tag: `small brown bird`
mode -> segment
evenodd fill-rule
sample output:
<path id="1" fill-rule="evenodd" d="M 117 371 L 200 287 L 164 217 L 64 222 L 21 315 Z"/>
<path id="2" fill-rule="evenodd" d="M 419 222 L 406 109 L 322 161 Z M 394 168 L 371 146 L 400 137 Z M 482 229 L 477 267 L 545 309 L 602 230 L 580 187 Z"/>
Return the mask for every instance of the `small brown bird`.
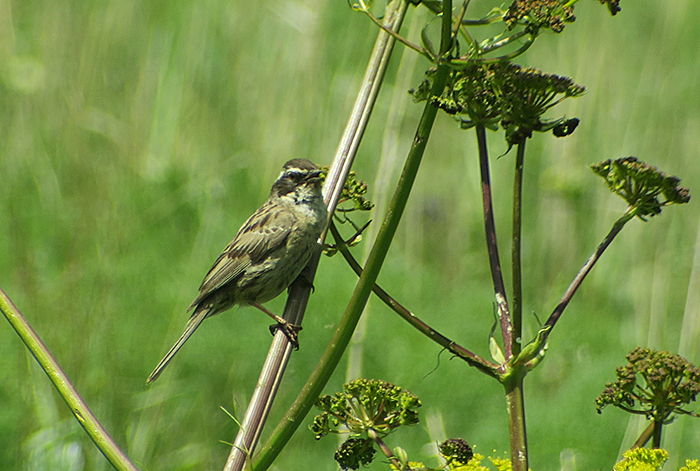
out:
<path id="1" fill-rule="evenodd" d="M 285 164 L 282 172 L 273 185 L 268 199 L 244 224 L 216 261 L 205 277 L 199 289 L 199 294 L 187 310 L 193 310 L 184 332 L 147 379 L 147 384 L 155 381 L 172 358 L 206 318 L 227 310 L 236 305 L 251 305 L 261 310 L 280 324 L 289 327 L 288 323 L 260 305 L 278 296 L 297 278 L 310 259 L 326 223 L 327 213 L 321 191 L 320 176 L 321 172 L 316 165 L 306 159 L 292 159 Z"/>

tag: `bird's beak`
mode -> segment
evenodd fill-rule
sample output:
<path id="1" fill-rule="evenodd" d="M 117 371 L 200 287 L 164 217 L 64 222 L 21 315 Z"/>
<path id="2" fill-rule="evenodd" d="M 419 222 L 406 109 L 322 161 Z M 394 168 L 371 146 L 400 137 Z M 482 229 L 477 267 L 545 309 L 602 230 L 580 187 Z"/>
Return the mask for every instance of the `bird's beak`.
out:
<path id="1" fill-rule="evenodd" d="M 321 180 L 320 175 L 321 177 L 322 171 L 320 170 L 315 170 L 311 172 L 309 172 L 309 173 L 305 180 L 309 182 L 317 182 Z"/>

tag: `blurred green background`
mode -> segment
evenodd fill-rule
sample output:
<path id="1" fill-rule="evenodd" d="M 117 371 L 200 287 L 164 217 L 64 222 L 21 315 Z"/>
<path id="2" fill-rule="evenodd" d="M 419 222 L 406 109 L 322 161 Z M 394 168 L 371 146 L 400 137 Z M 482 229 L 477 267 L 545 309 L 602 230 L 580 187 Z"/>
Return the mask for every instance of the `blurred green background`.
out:
<path id="1" fill-rule="evenodd" d="M 142 470 L 221 470 L 238 427 L 219 407 L 242 415 L 270 342 L 266 318 L 252 309 L 235 310 L 207 321 L 155 384 L 147 388 L 145 378 L 181 332 L 201 278 L 247 216 L 264 200 L 283 162 L 298 156 L 329 165 L 362 76 L 377 29 L 344 2 L 278 1 L 0 0 L 0 284 L 31 322 L 103 424 Z M 571 279 L 625 207 L 586 167 L 595 161 L 634 155 L 679 177 L 696 195 L 700 190 L 700 33 L 692 19 L 700 16 L 698 1 L 622 1 L 623 12 L 613 18 L 597 1 L 583 0 L 576 5 L 578 20 L 559 35 L 545 33 L 519 62 L 573 78 L 589 90 L 582 98 L 563 103 L 552 115 L 579 116 L 582 124 L 570 138 L 534 137 L 527 160 L 524 253 L 526 331 L 531 335 L 538 327 L 532 312 L 545 320 Z M 686 206 L 669 208 L 650 222 L 632 221 L 591 274 L 554 331 L 546 360 L 526 381 L 531 467 L 537 471 L 609 469 L 645 425 L 613 409 L 596 414 L 593 401 L 636 345 L 672 350 L 699 364 L 700 261 L 697 200 Z M 442 114 L 436 124 L 413 195 L 379 282 L 432 326 L 482 355 L 488 355 L 487 336 L 492 323 L 492 293 L 483 238 L 474 137 Z M 403 445 L 415 459 L 430 460 L 437 440 L 461 435 L 485 454 L 508 452 L 503 390 L 493 381 L 447 356 L 373 299 L 357 340 L 326 391 L 336 391 L 349 374 L 384 379 L 409 389 L 423 399 L 422 424 L 389 438 L 390 446 Z M 6 324 L 0 331 L 0 470 L 110 470 L 12 329 Z M 427 63 L 398 47 L 355 166 L 378 204 L 373 232 L 410 143 L 422 105 L 414 105 L 405 90 L 419 83 Z M 301 349 L 294 354 L 270 420 L 275 424 L 308 376 L 331 335 L 354 286 L 355 277 L 339 257 L 322 259 L 301 338 Z M 278 469 L 335 470 L 333 438 L 315 442 L 307 428 L 309 417 L 277 462 Z M 494 188 L 503 260 L 507 260 L 513 153 L 506 154 L 502 136 L 491 135 Z M 700 422 L 682 418 L 667 428 L 665 444 L 674 458 L 700 458 Z M 402 31 L 417 42 L 426 16 L 411 9 Z M 282 296 L 268 305 L 280 313 Z M 354 250 L 361 256 L 369 243 Z"/>

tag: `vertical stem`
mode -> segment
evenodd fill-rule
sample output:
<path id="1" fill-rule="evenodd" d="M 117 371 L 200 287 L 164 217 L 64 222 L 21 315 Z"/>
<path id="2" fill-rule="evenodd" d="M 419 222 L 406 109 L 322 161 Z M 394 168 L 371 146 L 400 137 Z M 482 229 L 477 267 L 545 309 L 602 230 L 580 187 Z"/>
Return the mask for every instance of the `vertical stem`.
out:
<path id="1" fill-rule="evenodd" d="M 526 139 L 518 143 L 514 176 L 513 213 L 512 246 L 512 279 L 513 283 L 512 322 L 513 334 L 511 338 L 512 354 L 517 355 L 521 350 L 522 326 L 522 276 L 521 253 L 522 217 L 522 194 L 524 159 Z M 524 400 L 524 374 L 517 375 L 512 382 L 506 382 L 506 399 L 508 410 L 510 447 L 513 466 L 514 471 L 528 471 L 528 457 Z"/>
<path id="2" fill-rule="evenodd" d="M 662 416 L 663 418 L 663 414 L 660 410 L 654 418 L 653 420 L 654 430 L 653 428 L 652 444 L 652 448 L 656 449 L 661 448 L 661 442 L 663 421 Z"/>
<path id="3" fill-rule="evenodd" d="M 511 307 L 512 311 L 513 337 L 512 347 L 514 356 L 521 351 L 522 327 L 522 276 L 521 253 L 522 215 L 522 196 L 523 174 L 525 148 L 526 140 L 522 140 L 517 146 L 517 151 L 514 180 L 513 209 L 512 258 L 512 286 L 513 294 Z"/>
<path id="4" fill-rule="evenodd" d="M 453 42 L 452 21 L 452 0 L 443 0 L 443 6 L 441 28 L 441 41 L 439 59 L 445 59 L 452 47 Z"/>
<path id="5" fill-rule="evenodd" d="M 498 249 L 493 207 L 487 145 L 485 127 L 480 123 L 476 128 L 479 153 L 482 195 L 483 201 L 486 239 L 491 271 L 494 287 L 497 310 L 503 336 L 506 361 L 513 357 L 513 330 L 507 300 Z"/>
<path id="6" fill-rule="evenodd" d="M 510 448 L 513 471 L 528 471 L 528 455 L 523 390 L 524 370 L 522 373 L 514 372 L 513 376 L 507 381 L 504 384 L 506 392 L 506 398 L 509 426 Z"/>

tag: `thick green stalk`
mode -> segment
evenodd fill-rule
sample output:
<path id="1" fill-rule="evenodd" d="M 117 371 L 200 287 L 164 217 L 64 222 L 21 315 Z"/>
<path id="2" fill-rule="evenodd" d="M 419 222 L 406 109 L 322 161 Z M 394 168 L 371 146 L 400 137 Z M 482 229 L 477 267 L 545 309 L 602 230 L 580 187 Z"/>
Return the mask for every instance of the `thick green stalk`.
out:
<path id="1" fill-rule="evenodd" d="M 661 443 L 663 422 L 663 418 L 665 414 L 661 411 L 657 411 L 657 415 L 653 419 L 653 423 L 652 448 L 656 449 L 661 448 Z"/>
<path id="2" fill-rule="evenodd" d="M 509 423 L 510 452 L 513 467 L 513 471 L 528 471 L 528 454 L 526 430 L 523 387 L 525 371 L 513 373 L 504 384 L 506 395 L 507 410 Z"/>
<path id="3" fill-rule="evenodd" d="M 115 468 L 120 471 L 139 471 L 135 466 L 116 444 L 99 422 L 72 384 L 56 360 L 25 318 L 2 289 L 0 289 L 0 309 L 47 375 L 80 424 L 84 429 L 100 451 Z"/>

